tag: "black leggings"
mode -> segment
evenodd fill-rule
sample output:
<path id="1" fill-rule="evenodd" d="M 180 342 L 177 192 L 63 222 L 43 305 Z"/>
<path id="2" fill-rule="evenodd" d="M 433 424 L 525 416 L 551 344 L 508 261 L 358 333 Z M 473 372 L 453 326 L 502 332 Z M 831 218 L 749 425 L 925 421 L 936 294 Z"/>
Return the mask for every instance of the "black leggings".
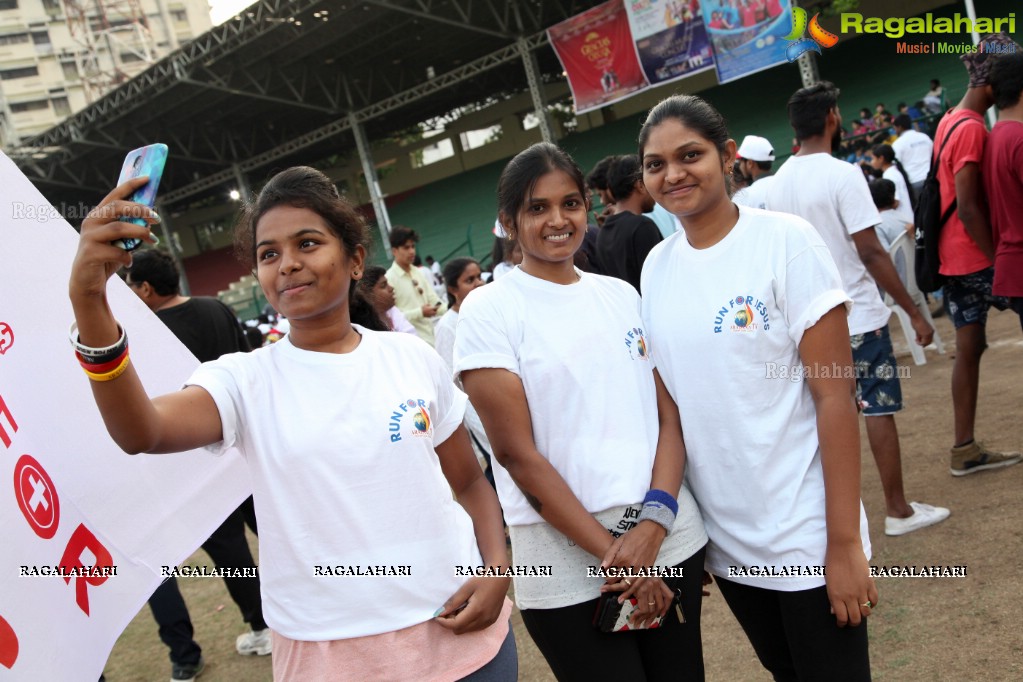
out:
<path id="1" fill-rule="evenodd" d="M 701 548 L 698 552 L 677 566 L 683 568 L 683 577 L 667 580 L 670 589 L 681 589 L 683 610 L 687 623 L 679 624 L 673 605 L 669 610 L 660 628 L 650 630 L 603 633 L 593 627 L 592 620 L 598 600 L 552 609 L 527 609 L 520 612 L 527 630 L 560 682 L 594 682 L 598 680 L 619 680 L 631 682 L 657 682 L 663 680 L 675 682 L 702 681 L 704 676 L 700 623 L 702 600 L 702 582 L 705 548 Z"/>
<path id="2" fill-rule="evenodd" d="M 804 591 L 786 592 L 754 587 L 715 577 L 716 582 L 729 607 L 744 630 L 762 664 L 778 682 L 801 681 L 870 682 L 870 668 L 866 619 L 857 627 L 838 627 L 824 586 Z"/>

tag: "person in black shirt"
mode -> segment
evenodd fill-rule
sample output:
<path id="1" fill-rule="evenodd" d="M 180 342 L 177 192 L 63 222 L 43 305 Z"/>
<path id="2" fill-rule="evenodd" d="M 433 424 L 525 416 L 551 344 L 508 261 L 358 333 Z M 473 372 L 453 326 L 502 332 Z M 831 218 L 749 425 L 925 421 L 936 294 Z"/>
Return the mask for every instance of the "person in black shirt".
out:
<path id="1" fill-rule="evenodd" d="M 245 332 L 232 310 L 218 299 L 209 297 L 188 297 L 180 294 L 180 276 L 173 258 L 159 249 L 134 252 L 132 264 L 126 271 L 126 283 L 196 357 L 201 362 L 211 361 L 227 353 L 250 351 L 250 347 Z M 149 602 L 161 639 L 170 649 L 173 679 L 188 680 L 198 675 L 205 666 L 200 647 L 192 638 L 193 628 L 187 608 L 173 577 L 157 587 Z M 251 496 L 226 519 L 202 546 L 218 567 L 252 568 L 256 565 L 245 536 L 245 523 L 257 531 Z M 236 648 L 239 654 L 267 655 L 271 653 L 271 635 L 262 615 L 259 577 L 224 577 L 225 585 L 252 631 L 237 637 Z"/>
<path id="2" fill-rule="evenodd" d="M 649 251 L 664 238 L 654 221 L 642 215 L 653 210 L 654 202 L 642 183 L 642 172 L 637 154 L 617 156 L 607 173 L 608 190 L 615 202 L 615 213 L 605 219 L 597 238 L 597 253 L 604 274 L 630 282 L 639 293 L 642 266 Z"/>

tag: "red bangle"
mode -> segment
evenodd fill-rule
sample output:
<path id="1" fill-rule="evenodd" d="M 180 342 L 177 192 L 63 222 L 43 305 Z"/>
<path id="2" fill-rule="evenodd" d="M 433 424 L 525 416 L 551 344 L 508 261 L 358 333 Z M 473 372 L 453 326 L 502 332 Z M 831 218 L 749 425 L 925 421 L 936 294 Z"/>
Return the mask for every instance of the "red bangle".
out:
<path id="1" fill-rule="evenodd" d="M 128 353 L 128 349 L 126 345 L 124 349 L 115 359 L 104 363 L 94 364 L 87 361 L 79 352 L 75 351 L 75 354 L 83 369 L 94 374 L 102 374 L 117 368 Z"/>

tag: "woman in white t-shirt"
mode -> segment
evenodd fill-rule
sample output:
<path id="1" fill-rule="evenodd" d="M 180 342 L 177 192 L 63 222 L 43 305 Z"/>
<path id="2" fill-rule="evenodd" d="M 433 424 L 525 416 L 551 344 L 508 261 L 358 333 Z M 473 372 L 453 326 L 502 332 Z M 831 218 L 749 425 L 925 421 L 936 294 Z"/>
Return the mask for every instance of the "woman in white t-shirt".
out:
<path id="1" fill-rule="evenodd" d="M 445 363 L 449 372 L 453 371 L 453 356 L 456 327 L 460 308 L 466 297 L 477 288 L 485 284 L 479 263 L 471 258 L 463 257 L 451 260 L 444 267 L 441 275 L 445 285 L 449 309 L 438 321 L 435 328 L 435 348 Z M 489 481 L 494 485 L 491 463 L 491 446 L 477 412 L 469 401 L 466 406 L 465 425 L 473 442 L 474 448 Z"/>
<path id="2" fill-rule="evenodd" d="M 638 138 L 646 188 L 660 205 L 679 218 L 683 229 L 650 251 L 642 275 L 644 323 L 658 343 L 658 366 L 668 390 L 678 405 L 688 454 L 687 481 L 699 503 L 710 539 L 706 564 L 765 667 L 778 679 L 870 680 L 865 620 L 879 600 L 868 566 L 869 538 L 860 498 L 860 446 L 846 314 L 850 302 L 826 245 L 809 222 L 791 215 L 738 206 L 728 198 L 726 177 L 737 153 L 720 114 L 699 96 L 670 96 L 651 110 Z"/>
<path id="3" fill-rule="evenodd" d="M 622 280 L 581 272 L 572 262 L 584 239 L 588 206 L 582 172 L 567 154 L 551 144 L 539 143 L 518 154 L 504 169 L 497 189 L 501 223 L 522 250 L 522 263 L 495 282 L 473 292 L 461 306 L 455 341 L 455 368 L 482 419 L 493 446 L 495 478 L 509 530 L 515 567 L 548 567 L 546 577 L 513 576 L 516 600 L 527 629 L 560 681 L 704 679 L 699 627 L 705 534 L 696 504 L 682 483 L 685 455 L 677 411 L 653 367 L 659 348 L 643 330 L 637 291 Z M 637 608 L 626 632 L 600 632 L 592 623 L 602 593 L 615 605 L 624 601 Z M 672 568 L 684 576 L 662 579 L 660 568 Z M 659 629 L 641 629 L 658 617 L 664 617 Z"/>
<path id="4" fill-rule="evenodd" d="M 889 180 L 895 185 L 898 204 L 895 211 L 904 223 L 914 223 L 914 201 L 908 175 L 900 162 L 897 158 L 891 145 L 882 144 L 874 146 L 871 151 L 870 164 L 874 169 L 882 171 L 882 178 Z"/>
<path id="5" fill-rule="evenodd" d="M 119 216 L 149 211 L 125 199 L 145 181 L 131 180 L 112 191 L 84 223 L 69 287 L 78 328 L 77 349 L 111 436 L 126 452 L 179 452 L 201 447 L 245 458 L 252 480 L 258 521 L 264 615 L 273 632 L 273 676 L 279 680 L 431 679 L 516 680 L 516 653 L 508 621 L 507 578 L 476 577 L 475 567 L 507 564 L 499 501 L 477 465 L 462 423 L 465 400 L 434 350 L 411 335 L 372 331 L 351 323 L 349 305 L 364 266 L 367 227 L 321 171 L 299 166 L 277 174 L 267 183 L 238 226 L 239 253 L 249 254 L 268 302 L 291 321 L 290 333 L 275 345 L 201 364 L 182 390 L 150 400 L 128 359 L 126 340 L 106 301 L 106 280 L 131 257 L 110 243 L 125 236 L 151 240 L 149 227 L 118 221 Z"/>

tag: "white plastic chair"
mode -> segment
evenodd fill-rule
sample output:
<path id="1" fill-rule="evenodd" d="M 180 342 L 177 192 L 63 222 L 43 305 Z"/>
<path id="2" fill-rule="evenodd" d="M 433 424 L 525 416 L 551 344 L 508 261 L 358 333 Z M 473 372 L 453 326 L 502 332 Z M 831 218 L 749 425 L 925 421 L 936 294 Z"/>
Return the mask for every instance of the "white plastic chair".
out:
<path id="1" fill-rule="evenodd" d="M 933 328 L 935 325 L 924 295 L 918 288 L 915 278 L 915 245 L 910 239 L 909 232 L 902 232 L 889 247 L 888 252 L 907 291 L 920 312 Z M 894 301 L 890 294 L 884 293 L 884 302 L 895 314 L 899 321 L 916 365 L 927 364 L 924 348 L 916 344 L 915 335 L 908 313 Z M 938 333 L 935 328 L 932 344 L 940 355 L 945 353 L 944 346 Z"/>

